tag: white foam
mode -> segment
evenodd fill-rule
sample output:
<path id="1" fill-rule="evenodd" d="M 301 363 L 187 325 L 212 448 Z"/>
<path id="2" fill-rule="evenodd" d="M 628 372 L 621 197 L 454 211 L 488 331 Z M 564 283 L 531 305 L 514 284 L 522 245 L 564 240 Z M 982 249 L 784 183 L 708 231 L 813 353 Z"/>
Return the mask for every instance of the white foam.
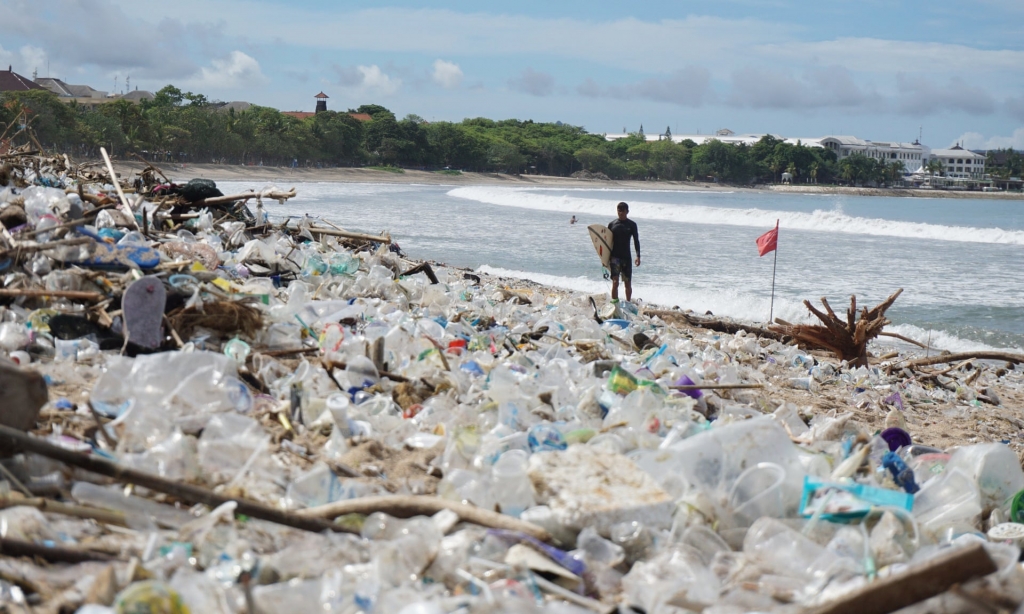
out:
<path id="1" fill-rule="evenodd" d="M 887 332 L 893 332 L 914 340 L 938 350 L 946 350 L 952 352 L 966 352 L 993 351 L 1019 353 L 1024 352 L 1023 348 L 1002 348 L 971 340 L 964 339 L 940 330 L 926 329 L 910 324 L 899 324 L 886 327 Z"/>
<path id="2" fill-rule="evenodd" d="M 687 223 L 752 227 L 766 229 L 773 227 L 778 219 L 784 229 L 961 242 L 1024 245 L 1024 231 L 941 225 L 849 216 L 839 211 L 816 210 L 811 213 L 750 208 L 743 209 L 630 201 L 630 216 L 634 218 Z M 558 212 L 605 215 L 614 208 L 614 201 L 566 196 L 553 196 L 520 189 L 497 187 L 459 187 L 448 192 L 449 196 L 495 205 Z"/>
<path id="3" fill-rule="evenodd" d="M 638 284 L 633 287 L 633 294 L 647 303 L 668 306 L 678 306 L 683 309 L 690 309 L 699 314 L 709 311 L 717 315 L 759 322 L 767 322 L 770 306 L 770 296 L 747 294 L 725 289 L 712 292 L 688 290 L 651 284 Z M 609 292 L 611 282 L 595 280 L 584 277 L 569 277 L 500 268 L 484 265 L 477 270 L 485 274 L 529 280 L 545 285 L 591 294 Z M 810 315 L 802 303 L 775 297 L 774 316 L 790 322 L 809 322 Z"/>

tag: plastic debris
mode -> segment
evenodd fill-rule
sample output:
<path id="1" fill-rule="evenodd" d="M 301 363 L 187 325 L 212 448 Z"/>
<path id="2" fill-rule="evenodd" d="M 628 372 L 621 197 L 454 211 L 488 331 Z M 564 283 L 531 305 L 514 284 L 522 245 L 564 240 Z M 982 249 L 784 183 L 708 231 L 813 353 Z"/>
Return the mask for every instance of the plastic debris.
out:
<path id="1" fill-rule="evenodd" d="M 54 158 L 10 156 L 12 185 L 0 187 L 5 270 L 0 295 L 0 352 L 18 366 L 0 362 L 4 426 L 31 433 L 61 453 L 19 452 L 14 433 L 0 428 L 1 598 L 47 611 L 110 612 L 398 612 L 409 614 L 492 611 L 788 612 L 914 579 L 914 572 L 980 543 L 996 571 L 958 579 L 960 593 L 931 593 L 934 611 L 971 611 L 974 599 L 994 599 L 992 611 L 1024 602 L 1020 550 L 1024 537 L 1024 475 L 1017 460 L 1019 420 L 1003 410 L 1022 400 L 1024 373 L 1018 365 L 962 364 L 941 372 L 889 362 L 855 366 L 764 336 L 687 315 L 409 260 L 391 246 L 391 236 L 348 231 L 318 219 L 279 219 L 262 202 L 295 196 L 275 188 L 224 197 L 211 181 L 174 184 L 155 167 L 142 168 L 138 182 L 119 181 L 123 202 L 108 172 Z M 979 431 L 978 441 L 943 441 L 926 427 L 938 417 L 998 418 L 1013 431 Z M 145 486 L 88 470 L 90 458 L 152 476 Z M 369 503 L 357 513 L 330 513 L 347 502 Z"/>

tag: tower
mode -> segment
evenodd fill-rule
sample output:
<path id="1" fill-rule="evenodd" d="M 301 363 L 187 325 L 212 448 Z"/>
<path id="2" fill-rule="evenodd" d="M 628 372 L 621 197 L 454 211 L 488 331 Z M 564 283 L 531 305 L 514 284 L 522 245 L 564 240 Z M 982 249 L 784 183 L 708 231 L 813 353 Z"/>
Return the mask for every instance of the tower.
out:
<path id="1" fill-rule="evenodd" d="M 315 96 L 316 102 L 315 113 L 319 113 L 323 111 L 327 111 L 327 102 L 328 96 L 321 91 L 320 93 Z"/>

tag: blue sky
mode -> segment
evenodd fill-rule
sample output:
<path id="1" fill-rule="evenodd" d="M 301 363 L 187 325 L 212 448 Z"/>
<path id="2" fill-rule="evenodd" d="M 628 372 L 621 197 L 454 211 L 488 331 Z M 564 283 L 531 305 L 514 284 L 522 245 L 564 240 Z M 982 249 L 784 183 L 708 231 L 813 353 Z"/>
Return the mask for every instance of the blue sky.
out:
<path id="1" fill-rule="evenodd" d="M 906 2 L 871 0 L 792 2 L 755 0 L 604 2 L 522 0 L 516 3 L 391 1 L 379 5 L 321 0 L 301 2 L 225 0 L 1 0 L 5 17 L 0 23 L 0 61 L 29 76 L 33 71 L 110 91 L 130 77 L 132 86 L 153 91 L 169 83 L 222 100 L 244 100 L 285 110 L 313 110 L 313 95 L 322 90 L 330 96 L 329 108 L 346 109 L 366 103 L 383 104 L 401 116 L 411 113 L 436 121 L 477 117 L 558 120 L 599 132 L 635 131 L 642 123 L 647 132 L 705 133 L 719 129 L 806 137 L 846 134 L 877 140 L 914 140 L 921 129 L 925 144 L 942 148 L 962 139 L 969 148 L 1024 146 L 1024 0 L 998 0 Z"/>

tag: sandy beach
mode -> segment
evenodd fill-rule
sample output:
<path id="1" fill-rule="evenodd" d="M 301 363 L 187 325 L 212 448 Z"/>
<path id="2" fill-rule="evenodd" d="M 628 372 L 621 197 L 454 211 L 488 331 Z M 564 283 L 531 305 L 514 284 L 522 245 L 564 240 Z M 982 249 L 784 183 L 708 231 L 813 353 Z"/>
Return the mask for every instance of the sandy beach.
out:
<path id="1" fill-rule="evenodd" d="M 779 192 L 905 197 L 1016 200 L 1024 200 L 1024 194 L 1000 192 L 954 191 L 917 189 L 803 185 L 763 185 L 748 187 L 701 182 L 613 180 L 598 180 L 540 175 L 518 175 L 465 172 L 458 175 L 427 171 L 404 169 L 401 173 L 367 168 L 324 168 L 320 169 L 206 164 L 188 164 L 183 167 L 179 165 L 165 165 L 160 168 L 176 181 L 200 177 L 218 181 L 272 182 L 284 187 L 293 183 L 321 182 L 408 184 L 465 186 L 474 185 L 493 185 L 528 188 L 541 187 L 601 189 L 611 188 L 655 190 Z M 134 173 L 145 167 L 140 162 L 119 162 L 116 167 L 122 175 Z"/>

